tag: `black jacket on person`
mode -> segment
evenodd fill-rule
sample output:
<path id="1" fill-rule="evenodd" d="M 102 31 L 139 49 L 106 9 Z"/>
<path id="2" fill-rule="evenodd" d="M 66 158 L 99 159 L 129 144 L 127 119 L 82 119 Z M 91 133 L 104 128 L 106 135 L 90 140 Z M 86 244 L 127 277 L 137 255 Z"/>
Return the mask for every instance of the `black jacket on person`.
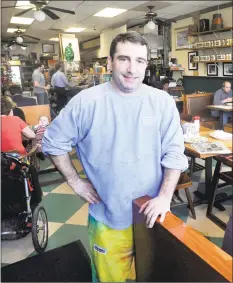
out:
<path id="1" fill-rule="evenodd" d="M 24 96 L 20 94 L 15 94 L 17 95 L 12 96 L 12 100 L 16 103 L 18 107 L 29 106 L 37 105 L 36 100 L 33 98 L 28 97 L 24 97 Z"/>

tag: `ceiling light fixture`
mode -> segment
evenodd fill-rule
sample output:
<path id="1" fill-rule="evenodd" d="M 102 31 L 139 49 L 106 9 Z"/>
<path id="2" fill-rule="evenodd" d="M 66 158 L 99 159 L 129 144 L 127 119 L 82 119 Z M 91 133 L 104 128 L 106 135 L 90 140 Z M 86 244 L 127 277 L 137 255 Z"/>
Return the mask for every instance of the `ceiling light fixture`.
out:
<path id="1" fill-rule="evenodd" d="M 39 10 L 38 10 L 34 12 L 34 16 L 37 21 L 44 21 L 45 19 L 45 13 L 43 11 Z"/>
<path id="2" fill-rule="evenodd" d="M 101 17 L 114 17 L 123 13 L 127 11 L 126 9 L 110 8 L 106 8 L 102 10 L 94 15 L 94 16 Z"/>
<path id="3" fill-rule="evenodd" d="M 27 46 L 22 45 L 21 48 L 22 50 L 26 50 L 27 48 Z"/>
<path id="4" fill-rule="evenodd" d="M 155 29 L 156 25 L 155 24 L 151 19 L 147 24 L 146 26 L 150 29 L 152 30 Z"/>
<path id="5" fill-rule="evenodd" d="M 70 27 L 72 28 L 68 28 L 68 29 L 64 31 L 66 32 L 70 32 L 73 33 L 71 32 L 76 33 L 81 32 L 85 30 L 87 28 L 80 28 Z"/>
<path id="6" fill-rule="evenodd" d="M 48 40 L 53 41 L 59 41 L 59 38 L 51 38 Z"/>
<path id="7" fill-rule="evenodd" d="M 7 33 L 15 33 L 13 32 L 18 31 L 18 29 L 14 28 L 8 28 L 7 31 Z M 24 32 L 27 30 L 25 29 L 19 29 L 23 32 Z"/>
<path id="8" fill-rule="evenodd" d="M 32 18 L 18 17 L 12 17 L 10 21 L 10 23 L 24 25 L 28 25 L 32 24 L 32 22 L 36 19 Z"/>
<path id="9" fill-rule="evenodd" d="M 23 42 L 23 37 L 21 36 L 17 36 L 16 38 L 16 42 L 20 44 L 24 43 Z"/>
<path id="10" fill-rule="evenodd" d="M 28 9 L 36 7 L 29 2 L 31 1 L 24 1 L 18 0 L 16 4 L 16 7 L 14 8 L 19 9 L 27 10 Z"/>

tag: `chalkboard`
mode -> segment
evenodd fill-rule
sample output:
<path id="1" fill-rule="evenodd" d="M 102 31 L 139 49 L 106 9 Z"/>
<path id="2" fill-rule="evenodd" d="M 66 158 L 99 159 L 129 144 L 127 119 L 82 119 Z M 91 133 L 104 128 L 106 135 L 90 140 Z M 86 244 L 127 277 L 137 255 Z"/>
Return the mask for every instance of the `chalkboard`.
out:
<path id="1" fill-rule="evenodd" d="M 231 81 L 232 83 L 232 78 L 230 77 L 218 77 L 198 76 L 183 76 L 183 85 L 185 93 L 186 94 L 191 94 L 196 92 L 197 91 L 206 92 L 210 93 L 211 92 L 215 93 L 214 92 L 222 87 L 222 83 L 225 81 Z"/>

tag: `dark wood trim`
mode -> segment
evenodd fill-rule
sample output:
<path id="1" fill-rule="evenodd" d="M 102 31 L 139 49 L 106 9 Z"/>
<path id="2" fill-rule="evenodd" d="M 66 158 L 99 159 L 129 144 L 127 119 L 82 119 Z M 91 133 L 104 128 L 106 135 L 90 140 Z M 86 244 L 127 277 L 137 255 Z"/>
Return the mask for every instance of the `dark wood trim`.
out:
<path id="1" fill-rule="evenodd" d="M 204 14 L 210 12 L 215 11 L 226 8 L 231 7 L 233 6 L 233 3 L 231 2 L 227 3 L 219 5 L 218 5 L 211 7 L 206 8 L 199 11 L 201 13 L 199 14 Z M 193 12 L 185 15 L 184 15 L 176 17 L 171 20 L 174 20 L 176 21 L 191 17 L 193 16 Z"/>

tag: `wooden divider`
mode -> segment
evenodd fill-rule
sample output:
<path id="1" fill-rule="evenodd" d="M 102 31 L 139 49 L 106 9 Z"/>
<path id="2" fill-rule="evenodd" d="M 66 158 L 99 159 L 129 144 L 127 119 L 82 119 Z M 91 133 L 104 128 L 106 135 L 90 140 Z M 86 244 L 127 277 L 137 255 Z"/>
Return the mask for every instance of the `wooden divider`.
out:
<path id="1" fill-rule="evenodd" d="M 194 229 L 188 226 L 170 212 L 163 223 L 156 222 L 153 228 L 146 228 L 145 224 L 144 215 L 138 213 L 141 206 L 150 199 L 147 195 L 134 201 L 133 206 L 135 251 L 135 264 L 136 268 L 137 282 L 208 282 L 232 282 L 232 257 L 211 242 Z"/>
<path id="2" fill-rule="evenodd" d="M 17 107 L 23 110 L 25 117 L 26 121 L 30 126 L 38 124 L 39 117 L 42 116 L 46 116 L 50 119 L 48 120 L 51 121 L 51 116 L 50 109 L 49 105 L 35 105 L 33 106 Z"/>

